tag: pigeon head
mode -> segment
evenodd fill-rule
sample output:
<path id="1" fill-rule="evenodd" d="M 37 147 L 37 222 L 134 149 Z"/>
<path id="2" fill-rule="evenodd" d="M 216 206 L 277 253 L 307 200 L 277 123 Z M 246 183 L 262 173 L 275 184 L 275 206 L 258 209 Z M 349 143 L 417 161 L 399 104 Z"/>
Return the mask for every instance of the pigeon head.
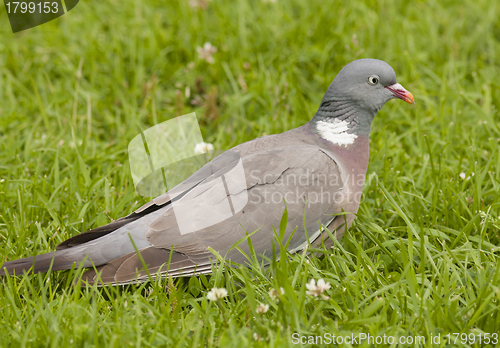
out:
<path id="1" fill-rule="evenodd" d="M 346 133 L 358 135 L 369 135 L 372 119 L 388 100 L 396 97 L 414 105 L 414 96 L 396 81 L 396 75 L 392 67 L 383 61 L 375 59 L 361 59 L 352 62 L 345 66 L 337 75 L 329 87 L 314 118 L 315 123 L 319 122 L 337 124 L 341 122 Z"/>
<path id="2" fill-rule="evenodd" d="M 335 78 L 324 97 L 333 100 L 348 100 L 355 101 L 359 107 L 376 114 L 388 100 L 395 98 L 399 98 L 410 103 L 414 104 L 414 99 L 411 93 L 398 84 L 396 80 L 396 75 L 392 67 L 383 61 L 375 59 L 361 59 L 352 62 L 344 67 Z"/>

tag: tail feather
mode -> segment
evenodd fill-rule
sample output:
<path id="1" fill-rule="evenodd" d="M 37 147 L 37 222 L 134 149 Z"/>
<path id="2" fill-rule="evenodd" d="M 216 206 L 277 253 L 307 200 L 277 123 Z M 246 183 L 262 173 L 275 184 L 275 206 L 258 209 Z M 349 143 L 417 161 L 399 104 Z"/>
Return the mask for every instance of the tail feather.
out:
<path id="1" fill-rule="evenodd" d="M 38 255 L 33 257 L 24 258 L 7 262 L 3 264 L 0 270 L 0 275 L 19 275 L 24 273 L 24 271 L 31 273 L 39 273 L 46 272 L 50 269 L 53 271 L 71 269 L 75 261 L 70 261 L 62 255 L 60 251 L 56 251 L 45 254 Z"/>

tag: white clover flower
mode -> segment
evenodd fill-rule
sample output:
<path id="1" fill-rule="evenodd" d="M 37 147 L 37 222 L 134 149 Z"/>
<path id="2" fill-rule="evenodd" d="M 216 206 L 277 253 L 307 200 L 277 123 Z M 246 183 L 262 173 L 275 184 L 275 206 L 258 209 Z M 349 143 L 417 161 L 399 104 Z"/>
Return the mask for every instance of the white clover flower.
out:
<path id="1" fill-rule="evenodd" d="M 315 297 L 321 296 L 323 299 L 327 300 L 330 298 L 322 293 L 326 291 L 327 290 L 329 290 L 331 286 L 330 286 L 329 282 L 325 282 L 322 278 L 317 281 L 317 282 L 313 279 L 311 279 L 309 283 L 306 284 L 306 288 L 309 290 L 305 292 L 307 295 Z"/>
<path id="2" fill-rule="evenodd" d="M 209 143 L 202 142 L 197 144 L 196 143 L 194 150 L 195 154 L 199 155 L 197 154 L 209 153 L 213 152 L 214 148 L 213 144 Z"/>
<path id="3" fill-rule="evenodd" d="M 463 172 L 459 174 L 459 175 L 462 180 L 465 180 L 466 176 L 467 175 Z"/>
<path id="4" fill-rule="evenodd" d="M 279 294 L 283 295 L 284 294 L 284 290 L 281 286 L 279 290 L 279 291 L 273 288 L 270 289 L 269 292 L 268 292 L 272 300 L 279 302 L 280 298 L 279 299 Z"/>
<path id="5" fill-rule="evenodd" d="M 204 60 L 211 64 L 214 63 L 213 55 L 217 52 L 217 48 L 214 46 L 212 46 L 210 42 L 206 42 L 203 46 L 204 47 L 199 47 L 198 46 L 197 51 L 199 55 L 199 58 Z"/>
<path id="6" fill-rule="evenodd" d="M 257 306 L 256 311 L 257 313 L 262 314 L 267 312 L 269 308 L 269 305 L 261 303 Z"/>
<path id="7" fill-rule="evenodd" d="M 219 288 L 213 287 L 207 294 L 207 299 L 211 301 L 217 301 L 227 296 L 228 294 L 227 290 L 224 288 Z"/>
<path id="8" fill-rule="evenodd" d="M 189 3 L 189 4 L 192 8 L 196 10 L 199 9 L 205 10 L 208 6 L 208 2 L 212 1 L 210 0 L 190 0 Z"/>

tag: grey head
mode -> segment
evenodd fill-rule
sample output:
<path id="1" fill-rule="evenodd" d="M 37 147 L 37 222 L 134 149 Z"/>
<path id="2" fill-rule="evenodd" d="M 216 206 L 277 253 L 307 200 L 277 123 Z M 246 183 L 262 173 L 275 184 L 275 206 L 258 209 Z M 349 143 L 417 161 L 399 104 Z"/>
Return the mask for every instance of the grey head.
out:
<path id="1" fill-rule="evenodd" d="M 345 66 L 337 75 L 325 93 L 320 106 L 312 121 L 314 123 L 322 122 L 321 124 L 327 123 L 338 124 L 342 121 L 345 133 L 357 135 L 369 135 L 372 119 L 388 100 L 396 97 L 414 105 L 413 95 L 399 84 L 396 79 L 396 75 L 392 67 L 385 62 L 377 59 L 361 59 L 352 62 Z"/>

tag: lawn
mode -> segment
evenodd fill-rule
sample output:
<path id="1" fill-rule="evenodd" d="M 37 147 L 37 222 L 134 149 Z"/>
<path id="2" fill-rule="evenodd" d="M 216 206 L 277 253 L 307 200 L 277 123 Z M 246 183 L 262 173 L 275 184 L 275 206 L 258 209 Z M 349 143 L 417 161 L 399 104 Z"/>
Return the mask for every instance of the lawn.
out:
<path id="1" fill-rule="evenodd" d="M 129 287 L 82 288 L 74 282 L 80 270 L 0 278 L 0 346 L 93 347 L 290 346 L 304 336 L 349 336 L 353 335 L 426 337 L 422 346 L 431 346 L 431 337 L 440 337 L 440 345 L 471 347 L 487 346 L 484 339 L 500 333 L 500 112 L 500 1 L 397 1 L 217 0 L 167 1 L 82 1 L 66 15 L 42 26 L 15 34 L 11 32 L 4 7 L 0 5 L 0 169 L 0 262 L 51 251 L 64 239 L 130 213 L 147 200 L 135 193 L 127 157 L 128 142 L 142 130 L 179 115 L 196 112 L 204 139 L 221 151 L 259 136 L 281 132 L 302 125 L 313 116 L 329 83 L 344 65 L 357 58 L 376 57 L 394 66 L 399 82 L 414 94 L 416 103 L 413 108 L 400 101 L 389 101 L 371 125 L 369 177 L 356 221 L 345 236 L 331 248 L 282 257 L 268 268 L 255 264 L 250 268 L 229 265 L 214 271 L 215 275 L 156 281 Z M 327 300 L 306 295 L 306 282 L 321 278 L 330 283 Z M 212 63 L 200 58 L 197 49 L 209 41 L 216 49 Z M 225 287 L 229 295 L 220 301 L 209 301 L 206 294 L 214 287 Z M 271 297 L 268 290 L 284 288 L 278 300 Z M 270 306 L 266 313 L 258 313 L 259 303 Z M 354 346 L 371 346 L 367 341 Z"/>

